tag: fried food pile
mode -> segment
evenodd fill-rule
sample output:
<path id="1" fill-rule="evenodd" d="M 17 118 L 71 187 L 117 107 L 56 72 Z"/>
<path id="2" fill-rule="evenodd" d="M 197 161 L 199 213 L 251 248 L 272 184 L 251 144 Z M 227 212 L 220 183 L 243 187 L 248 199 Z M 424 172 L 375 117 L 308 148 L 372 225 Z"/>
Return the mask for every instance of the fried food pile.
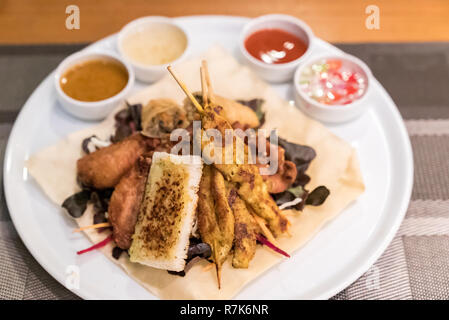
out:
<path id="1" fill-rule="evenodd" d="M 83 150 L 88 153 L 77 161 L 77 178 L 85 193 L 94 190 L 112 190 L 110 198 L 101 199 L 107 211 L 101 225 L 112 227 L 112 239 L 120 251 L 128 251 L 132 261 L 163 269 L 175 274 L 184 275 L 187 263 L 197 257 L 206 258 L 215 265 L 219 288 L 221 284 L 221 268 L 229 257 L 234 268 L 248 268 L 255 254 L 258 241 L 268 245 L 277 252 L 285 253 L 276 246 L 275 238 L 287 232 L 289 222 L 273 199 L 272 194 L 283 192 L 297 180 L 296 164 L 286 159 L 283 148 L 271 149 L 269 143 L 266 152 L 278 152 L 279 166 L 276 174 L 262 176 L 258 170 L 264 166 L 257 162 L 249 162 L 248 142 L 235 134 L 232 139 L 231 163 L 222 161 L 200 165 L 196 180 L 188 180 L 188 172 L 194 166 L 164 167 L 154 164 L 164 153 L 172 166 L 168 154 L 176 143 L 169 138 L 171 132 L 179 128 L 188 130 L 192 143 L 199 143 L 204 156 L 210 142 L 201 140 L 203 133 L 210 129 L 218 130 L 224 138 L 227 130 L 238 128 L 259 128 L 261 120 L 253 109 L 240 103 L 213 94 L 205 61 L 201 68 L 202 92 L 191 94 L 179 79 L 169 70 L 188 96 L 182 106 L 169 99 L 150 100 L 147 105 L 130 105 L 116 115 L 116 133 L 110 140 L 91 152 L 83 141 Z M 192 133 L 193 120 L 201 120 L 201 133 L 199 137 Z M 221 148 L 213 158 L 229 159 L 229 148 Z M 198 156 L 192 155 L 173 155 L 178 161 L 191 160 Z M 182 169 L 187 172 L 184 179 L 176 178 L 176 172 Z M 237 145 L 244 145 L 243 154 L 238 157 Z M 191 196 L 182 190 L 195 190 Z M 156 244 L 169 238 L 171 245 L 167 242 Z"/>

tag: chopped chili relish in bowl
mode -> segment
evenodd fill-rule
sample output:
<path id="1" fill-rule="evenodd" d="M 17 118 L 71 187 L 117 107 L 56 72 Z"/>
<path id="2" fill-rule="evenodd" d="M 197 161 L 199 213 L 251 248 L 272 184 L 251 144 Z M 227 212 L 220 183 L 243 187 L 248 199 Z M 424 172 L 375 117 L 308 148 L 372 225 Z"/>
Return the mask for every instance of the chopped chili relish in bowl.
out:
<path id="1" fill-rule="evenodd" d="M 357 65 L 347 59 L 333 58 L 324 58 L 316 61 L 304 67 L 299 76 L 299 83 L 300 89 L 308 96 L 321 104 L 330 105 L 347 105 L 362 97 L 365 93 L 367 88 L 367 76 Z"/>

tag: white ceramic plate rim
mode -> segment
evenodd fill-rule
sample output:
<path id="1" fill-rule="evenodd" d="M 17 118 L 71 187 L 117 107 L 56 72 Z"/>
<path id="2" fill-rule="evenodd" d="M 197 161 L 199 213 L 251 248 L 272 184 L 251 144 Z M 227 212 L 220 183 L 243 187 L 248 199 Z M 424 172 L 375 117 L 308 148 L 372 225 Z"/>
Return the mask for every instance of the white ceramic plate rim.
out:
<path id="1" fill-rule="evenodd" d="M 389 117 L 385 116 L 383 119 L 390 122 L 390 125 L 384 125 L 384 134 L 394 140 L 397 150 L 394 160 L 392 172 L 403 179 L 397 188 L 403 192 L 388 195 L 386 202 L 393 205 L 388 209 L 395 213 L 394 221 L 386 228 L 377 228 L 375 233 L 371 235 L 365 246 L 366 250 L 364 250 L 357 255 L 357 261 L 364 261 L 356 265 L 352 264 L 351 268 L 339 271 L 339 276 L 332 277 L 323 288 L 315 288 L 316 292 L 307 297 L 313 299 L 326 299 L 333 296 L 345 288 L 367 271 L 370 267 L 380 256 L 394 237 L 405 215 L 411 194 L 413 182 L 413 161 L 411 145 L 404 123 L 393 101 L 376 79 L 372 77 L 372 85 L 378 89 L 378 93 L 389 104 L 384 108 L 391 113 Z M 51 257 L 54 260 L 45 260 L 51 256 L 44 256 L 33 243 L 33 231 L 26 227 L 26 222 L 20 214 L 20 203 L 14 200 L 14 191 L 12 186 L 22 181 L 16 176 L 9 174 L 11 162 L 18 157 L 14 157 L 18 150 L 26 147 L 15 143 L 20 135 L 21 123 L 26 116 L 27 110 L 32 106 L 28 103 L 39 91 L 43 85 L 54 72 L 54 70 L 35 90 L 29 98 L 20 112 L 11 131 L 6 150 L 3 170 L 5 195 L 11 218 L 18 233 L 26 246 L 36 260 L 57 280 L 64 286 L 65 280 L 64 274 L 56 267 L 57 261 L 55 256 Z M 212 19 L 217 23 L 220 18 L 221 22 L 230 21 L 242 23 L 248 21 L 248 18 L 227 16 L 192 16 L 188 17 L 181 17 L 174 19 L 181 22 L 202 19 Z M 73 289 L 72 291 L 79 296 L 86 299 L 100 299 L 86 289 L 81 290 Z M 339 50 L 321 40 L 315 39 L 322 45 L 326 46 L 331 50 Z M 149 294 L 149 298 L 154 297 Z"/>

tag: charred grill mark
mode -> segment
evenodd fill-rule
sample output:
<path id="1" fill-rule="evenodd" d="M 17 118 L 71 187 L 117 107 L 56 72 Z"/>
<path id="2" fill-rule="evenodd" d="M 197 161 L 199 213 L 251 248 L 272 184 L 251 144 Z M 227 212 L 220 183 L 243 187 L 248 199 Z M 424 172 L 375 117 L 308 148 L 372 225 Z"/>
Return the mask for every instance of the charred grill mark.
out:
<path id="1" fill-rule="evenodd" d="M 244 181 L 249 183 L 251 191 L 253 188 L 254 190 L 255 182 L 255 178 L 254 174 L 242 169 L 240 169 L 238 174 L 242 177 Z"/>
<path id="2" fill-rule="evenodd" d="M 218 114 L 220 114 L 223 109 L 224 108 L 220 106 L 216 106 L 212 109 Z"/>
<path id="3" fill-rule="evenodd" d="M 235 189 L 231 189 L 228 196 L 228 203 L 231 208 L 231 210 L 233 206 L 237 196 L 237 193 Z"/>
<path id="4" fill-rule="evenodd" d="M 236 223 L 235 226 L 235 242 L 234 244 L 236 248 L 243 251 L 244 252 L 246 252 L 246 248 L 243 243 L 244 238 L 245 239 L 251 239 L 252 235 L 248 232 L 247 225 L 244 223 Z"/>

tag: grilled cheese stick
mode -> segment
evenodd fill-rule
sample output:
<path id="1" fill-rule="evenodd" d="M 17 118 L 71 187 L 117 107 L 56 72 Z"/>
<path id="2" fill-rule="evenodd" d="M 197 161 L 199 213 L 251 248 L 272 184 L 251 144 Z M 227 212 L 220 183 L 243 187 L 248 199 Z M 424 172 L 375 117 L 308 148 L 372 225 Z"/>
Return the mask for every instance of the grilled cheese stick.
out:
<path id="1" fill-rule="evenodd" d="M 196 210 L 198 197 L 197 193 L 202 173 L 202 166 L 201 159 L 196 156 L 179 156 L 161 152 L 154 152 L 152 164 L 146 186 L 145 193 L 129 252 L 131 262 L 136 262 L 156 268 L 173 271 L 180 271 L 184 270 L 188 247 Z"/>

